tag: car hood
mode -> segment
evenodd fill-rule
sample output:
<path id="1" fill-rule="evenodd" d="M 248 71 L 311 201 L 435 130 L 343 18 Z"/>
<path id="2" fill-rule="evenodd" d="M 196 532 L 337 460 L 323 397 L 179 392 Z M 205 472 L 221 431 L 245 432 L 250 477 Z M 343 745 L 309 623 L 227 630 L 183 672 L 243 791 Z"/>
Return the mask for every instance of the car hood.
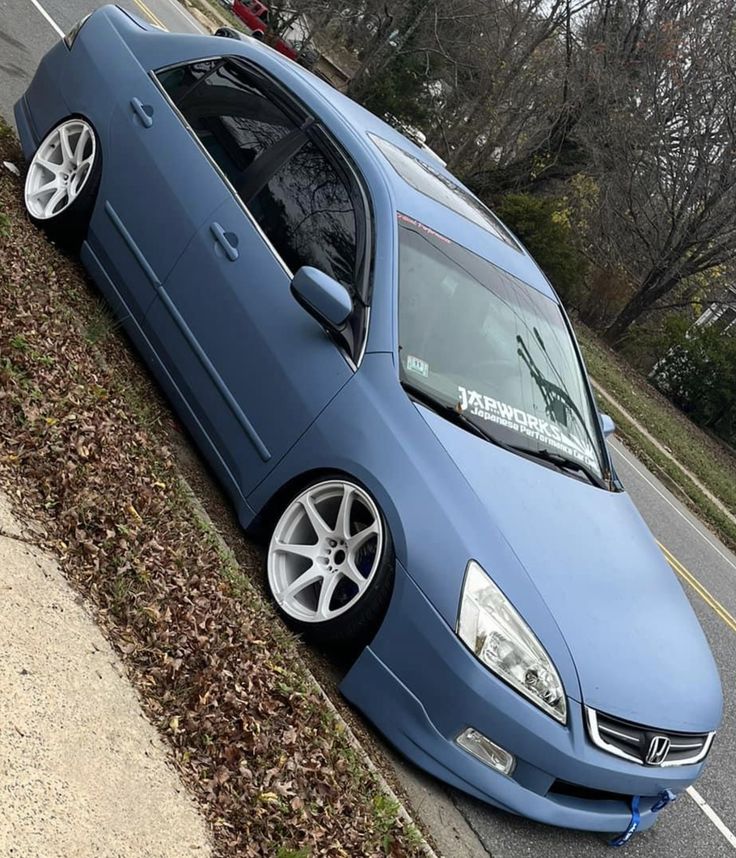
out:
<path id="1" fill-rule="evenodd" d="M 474 492 L 490 520 L 488 534 L 500 533 L 510 546 L 548 608 L 566 642 L 576 668 L 584 703 L 596 709 L 642 725 L 675 731 L 694 732 L 716 729 L 722 715 L 722 693 L 716 666 L 702 631 L 680 584 L 627 494 L 610 492 L 490 444 L 422 407 L 418 410 Z M 493 535 L 476 557 L 493 575 Z"/>

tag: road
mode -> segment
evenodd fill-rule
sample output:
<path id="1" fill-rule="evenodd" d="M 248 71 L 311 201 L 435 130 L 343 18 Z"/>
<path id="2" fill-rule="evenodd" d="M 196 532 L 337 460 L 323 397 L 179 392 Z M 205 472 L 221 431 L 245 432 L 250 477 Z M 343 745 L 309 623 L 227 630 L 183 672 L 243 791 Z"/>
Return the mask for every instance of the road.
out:
<path id="1" fill-rule="evenodd" d="M 79 19 L 105 3 L 89 0 L 0 0 L 0 115 L 11 120 L 13 105 L 26 88 L 41 57 L 59 39 L 59 34 L 68 32 Z M 117 0 L 117 5 L 148 21 L 171 31 L 199 33 L 204 30 L 177 0 Z"/>
<path id="2" fill-rule="evenodd" d="M 725 716 L 706 769 L 695 789 L 662 812 L 662 817 L 651 831 L 635 837 L 625 850 L 638 858 L 679 858 L 733 856 L 736 850 L 736 605 L 736 558 L 700 523 L 696 520 L 646 468 L 618 443 L 612 443 L 615 462 L 628 491 L 676 569 L 709 640 L 721 671 L 725 700 Z M 442 845 L 448 843 L 448 831 L 463 830 L 463 843 L 444 849 L 448 858 L 491 855 L 495 858 L 537 858 L 553 854 L 579 858 L 606 853 L 609 848 L 601 837 L 546 827 L 496 811 L 442 785 L 409 767 L 397 763 L 397 777 L 412 797 L 417 817 Z M 101 4 L 87 0 L 0 0 L 0 114 L 12 122 L 12 105 L 26 87 L 42 54 L 82 16 Z M 201 27 L 176 0 L 120 0 L 121 6 L 165 28 L 181 32 L 201 32 Z M 215 517 L 224 521 L 229 515 L 201 467 L 195 461 L 197 485 L 203 486 Z"/>

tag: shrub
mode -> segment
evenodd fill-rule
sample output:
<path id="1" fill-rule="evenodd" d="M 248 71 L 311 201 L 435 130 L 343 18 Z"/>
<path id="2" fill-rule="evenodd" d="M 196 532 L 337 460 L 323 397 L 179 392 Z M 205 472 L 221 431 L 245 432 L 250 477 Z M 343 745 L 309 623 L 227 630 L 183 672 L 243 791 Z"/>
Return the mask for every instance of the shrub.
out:
<path id="1" fill-rule="evenodd" d="M 588 269 L 588 263 L 575 245 L 569 210 L 563 199 L 552 197 L 540 197 L 525 193 L 506 194 L 495 208 L 496 213 L 520 238 L 564 300 L 573 305 L 578 304 L 583 294 L 583 288 Z"/>
<path id="2" fill-rule="evenodd" d="M 696 422 L 712 431 L 729 444 L 736 444 L 736 338 L 723 333 L 717 326 L 697 328 L 688 326 L 688 322 L 679 316 L 666 321 L 664 342 L 668 345 L 665 354 L 652 371 L 652 379 L 657 387 Z"/>

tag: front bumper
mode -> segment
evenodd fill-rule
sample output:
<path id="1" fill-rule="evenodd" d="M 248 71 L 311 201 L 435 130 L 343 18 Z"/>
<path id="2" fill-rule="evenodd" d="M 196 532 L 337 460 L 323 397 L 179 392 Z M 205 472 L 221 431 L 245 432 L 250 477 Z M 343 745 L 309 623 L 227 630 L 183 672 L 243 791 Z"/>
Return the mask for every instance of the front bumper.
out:
<path id="1" fill-rule="evenodd" d="M 470 654 L 405 571 L 397 563 L 395 589 L 389 610 L 378 634 L 355 663 L 340 687 L 345 696 L 358 707 L 401 752 L 425 770 L 471 795 L 506 810 L 546 823 L 576 829 L 614 833 L 625 830 L 631 819 L 630 796 L 641 795 L 641 831 L 651 826 L 658 816 L 651 809 L 663 789 L 679 794 L 697 778 L 704 764 L 667 768 L 645 767 L 618 758 L 595 747 L 586 734 L 581 703 L 569 697 L 568 726 L 562 726 L 495 677 Z M 499 774 L 459 747 L 454 740 L 467 726 L 476 729 L 516 757 L 516 766 L 510 777 Z"/>

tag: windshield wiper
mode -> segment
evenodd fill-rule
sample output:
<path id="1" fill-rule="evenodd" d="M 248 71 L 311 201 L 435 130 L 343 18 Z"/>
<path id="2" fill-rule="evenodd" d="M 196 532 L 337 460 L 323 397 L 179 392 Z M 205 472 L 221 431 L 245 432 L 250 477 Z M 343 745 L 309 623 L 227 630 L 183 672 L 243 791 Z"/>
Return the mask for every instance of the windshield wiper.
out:
<path id="1" fill-rule="evenodd" d="M 526 364 L 532 379 L 540 391 L 544 400 L 547 413 L 557 422 L 554 416 L 555 399 L 564 404 L 575 417 L 593 450 L 598 450 L 598 459 L 608 477 L 609 470 L 601 459 L 601 451 L 599 443 L 595 440 L 586 421 L 577 404 L 567 390 L 546 378 L 537 365 L 522 337 L 518 334 L 516 338 L 519 345 L 518 354 Z M 549 362 L 549 359 L 540 336 L 537 331 L 537 338 Z M 559 374 L 550 361 L 550 364 L 559 378 Z M 575 463 L 577 460 L 571 459 Z"/>
<path id="2" fill-rule="evenodd" d="M 578 471 L 588 478 L 591 483 L 599 488 L 610 490 L 609 482 L 598 475 L 587 465 L 581 461 L 544 448 L 535 450 L 524 447 L 513 448 L 520 452 L 531 457 L 543 460 L 555 465 L 562 470 L 567 470 Z"/>
<path id="3" fill-rule="evenodd" d="M 414 398 L 435 412 L 481 438 L 507 451 L 516 452 L 516 448 L 506 443 L 484 429 L 464 413 L 461 407 L 442 402 L 423 389 L 408 382 L 401 381 L 402 388 Z"/>

